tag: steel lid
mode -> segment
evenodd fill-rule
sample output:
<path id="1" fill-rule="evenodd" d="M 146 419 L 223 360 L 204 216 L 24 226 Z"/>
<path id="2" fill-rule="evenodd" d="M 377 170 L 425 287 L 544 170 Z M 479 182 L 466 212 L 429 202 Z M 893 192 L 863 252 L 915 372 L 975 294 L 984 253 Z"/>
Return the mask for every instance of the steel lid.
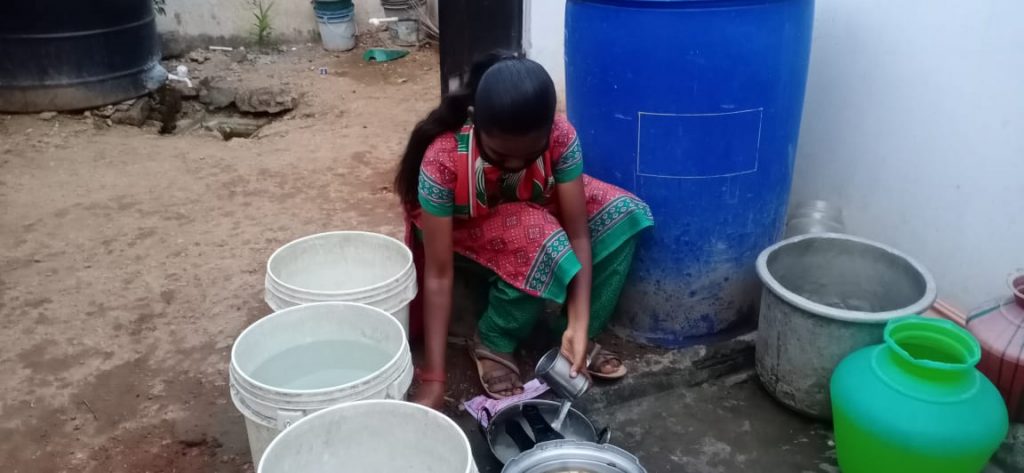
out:
<path id="1" fill-rule="evenodd" d="M 571 440 L 559 440 L 539 444 L 532 449 L 520 454 L 507 463 L 501 473 L 647 473 L 636 458 L 620 448 L 611 445 Z"/>

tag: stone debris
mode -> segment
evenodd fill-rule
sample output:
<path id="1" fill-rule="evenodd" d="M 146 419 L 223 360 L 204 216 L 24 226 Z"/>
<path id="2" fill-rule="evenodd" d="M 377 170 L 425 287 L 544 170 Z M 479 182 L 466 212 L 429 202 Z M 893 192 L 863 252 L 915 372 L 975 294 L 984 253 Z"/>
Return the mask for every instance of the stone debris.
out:
<path id="1" fill-rule="evenodd" d="M 101 118 L 110 118 L 116 111 L 114 105 L 108 105 L 97 109 L 93 111 L 93 114 Z"/>
<path id="2" fill-rule="evenodd" d="M 112 115 L 110 119 L 113 123 L 140 127 L 144 125 L 152 109 L 152 101 L 148 96 L 132 101 L 130 105 L 120 104 L 116 107 L 117 111 Z"/>
<path id="3" fill-rule="evenodd" d="M 236 101 L 237 90 L 232 84 L 225 80 L 217 78 L 205 78 L 200 81 L 198 98 L 201 103 L 206 105 L 209 110 L 215 110 L 227 107 Z"/>
<path id="4" fill-rule="evenodd" d="M 298 103 L 298 98 L 290 89 L 279 86 L 265 87 L 240 91 L 235 98 L 236 105 L 240 111 L 252 113 L 263 113 L 276 114 L 294 109 Z"/>
<path id="5" fill-rule="evenodd" d="M 229 140 L 235 138 L 250 138 L 261 128 L 269 123 L 269 119 L 258 119 L 239 117 L 219 117 L 208 122 L 206 127 L 219 133 L 224 140 Z"/>
<path id="6" fill-rule="evenodd" d="M 187 55 L 187 59 L 192 62 L 199 64 L 204 63 L 210 59 L 210 56 L 208 52 L 203 50 L 198 49 L 192 51 Z"/>
<path id="7" fill-rule="evenodd" d="M 181 54 L 177 67 L 183 77 L 194 71 L 191 85 L 183 81 L 170 80 L 162 87 L 145 96 L 83 112 L 83 116 L 99 129 L 117 124 L 157 130 L 161 134 L 176 134 L 187 133 L 202 127 L 210 134 L 215 133 L 224 139 L 249 138 L 278 115 L 282 115 L 297 108 L 301 97 L 289 84 L 266 86 L 248 86 L 232 74 L 230 70 L 240 70 L 240 63 L 266 64 L 275 62 L 272 54 L 258 54 L 241 47 L 235 49 L 215 48 L 211 51 L 205 48 L 195 49 Z M 44 112 L 39 115 L 40 120 L 51 120 L 57 116 L 57 112 Z M 217 69 L 203 74 L 202 68 Z M 286 52 L 289 48 L 282 48 L 279 52 Z M 185 64 L 195 63 L 186 69 Z"/>

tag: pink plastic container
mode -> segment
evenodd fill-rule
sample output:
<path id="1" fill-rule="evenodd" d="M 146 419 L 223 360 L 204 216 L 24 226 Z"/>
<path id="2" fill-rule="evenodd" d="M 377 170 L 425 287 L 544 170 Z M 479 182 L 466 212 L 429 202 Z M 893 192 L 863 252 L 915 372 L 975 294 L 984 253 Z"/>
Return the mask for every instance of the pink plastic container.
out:
<path id="1" fill-rule="evenodd" d="M 1004 398 L 1012 421 L 1017 422 L 1024 422 L 1024 273 L 1018 273 L 1008 278 L 1009 288 L 1012 292 L 1012 296 L 1006 298 L 998 303 L 976 311 L 969 316 L 966 327 L 980 343 L 983 351 L 981 360 L 977 367 L 983 373 L 995 384 Z"/>

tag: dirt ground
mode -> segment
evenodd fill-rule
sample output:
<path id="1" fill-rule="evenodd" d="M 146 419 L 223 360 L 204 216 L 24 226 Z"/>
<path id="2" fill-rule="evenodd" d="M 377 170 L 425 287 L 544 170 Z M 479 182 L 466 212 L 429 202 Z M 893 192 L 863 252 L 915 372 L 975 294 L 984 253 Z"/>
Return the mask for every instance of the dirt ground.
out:
<path id="1" fill-rule="evenodd" d="M 388 64 L 364 64 L 357 53 L 331 55 L 309 45 L 229 67 L 230 77 L 250 84 L 286 84 L 303 94 L 299 108 L 261 130 L 257 138 L 224 141 L 212 131 L 160 137 L 154 129 L 98 126 L 81 114 L 62 114 L 50 121 L 34 116 L 0 116 L 0 361 L 0 462 L 8 472 L 252 472 L 242 420 L 228 398 L 227 367 L 232 339 L 251 322 L 270 312 L 262 300 L 265 261 L 274 249 L 298 237 L 328 230 L 359 229 L 399 236 L 403 229 L 394 195 L 388 190 L 392 172 L 411 126 L 435 104 L 439 93 L 437 56 L 429 49 Z M 215 61 L 193 68 L 195 77 L 218 67 Z"/>

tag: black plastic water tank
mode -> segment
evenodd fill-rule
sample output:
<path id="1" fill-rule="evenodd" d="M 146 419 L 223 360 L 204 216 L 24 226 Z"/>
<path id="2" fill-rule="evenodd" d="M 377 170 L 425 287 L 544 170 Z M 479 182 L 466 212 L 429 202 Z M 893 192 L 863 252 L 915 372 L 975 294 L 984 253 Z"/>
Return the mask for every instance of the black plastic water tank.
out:
<path id="1" fill-rule="evenodd" d="M 160 55 L 152 0 L 0 0 L 0 111 L 17 112 L 86 109 L 133 98 L 155 89 L 166 81 L 166 72 L 159 64 Z"/>

